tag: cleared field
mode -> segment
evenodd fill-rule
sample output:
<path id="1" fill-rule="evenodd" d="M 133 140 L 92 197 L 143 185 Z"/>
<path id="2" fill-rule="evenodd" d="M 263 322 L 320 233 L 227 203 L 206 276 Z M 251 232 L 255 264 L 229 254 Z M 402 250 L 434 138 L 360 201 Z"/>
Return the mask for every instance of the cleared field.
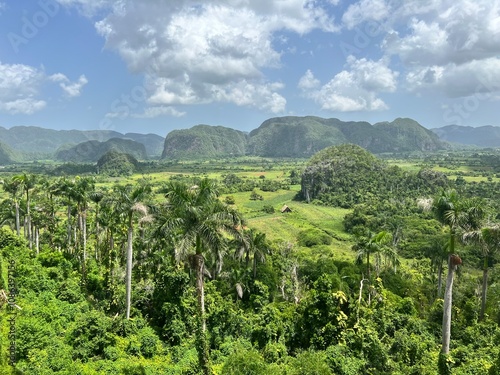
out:
<path id="1" fill-rule="evenodd" d="M 344 216 L 351 210 L 339 208 L 318 206 L 293 200 L 301 186 L 293 185 L 290 190 L 280 190 L 276 192 L 257 192 L 263 196 L 263 201 L 250 201 L 250 192 L 230 194 L 235 200 L 235 206 L 244 216 L 248 227 L 256 229 L 266 234 L 267 238 L 272 241 L 287 241 L 296 244 L 298 234 L 304 230 L 314 228 L 322 230 L 333 238 L 332 244 L 328 246 L 335 256 L 342 259 L 353 259 L 354 253 L 351 249 L 353 244 L 351 236 L 344 232 L 342 222 Z M 268 214 L 263 211 L 264 206 L 272 206 L 276 212 Z M 286 204 L 293 212 L 282 213 L 281 209 Z"/>

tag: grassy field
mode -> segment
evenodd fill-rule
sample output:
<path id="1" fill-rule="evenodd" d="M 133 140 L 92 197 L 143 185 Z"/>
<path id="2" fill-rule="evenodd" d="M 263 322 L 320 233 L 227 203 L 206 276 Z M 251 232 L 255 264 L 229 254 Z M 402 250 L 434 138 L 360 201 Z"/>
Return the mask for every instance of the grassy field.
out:
<path id="1" fill-rule="evenodd" d="M 254 201 L 250 200 L 250 192 L 223 195 L 222 200 L 227 195 L 231 195 L 235 200 L 235 207 L 245 216 L 248 228 L 254 228 L 266 234 L 267 238 L 272 241 L 285 241 L 296 243 L 298 233 L 303 230 L 317 228 L 325 232 L 333 238 L 333 242 L 330 248 L 341 259 L 352 259 L 354 254 L 351 248 L 353 244 L 351 236 L 344 232 L 342 222 L 343 218 L 350 210 L 338 208 L 318 206 L 294 200 L 297 193 L 300 189 L 300 185 L 293 185 L 290 190 L 281 190 L 274 192 L 267 192 L 257 191 L 265 199 Z M 276 212 L 270 214 L 263 212 L 264 206 L 272 206 Z M 281 209 L 285 204 L 293 211 L 282 214 Z"/>

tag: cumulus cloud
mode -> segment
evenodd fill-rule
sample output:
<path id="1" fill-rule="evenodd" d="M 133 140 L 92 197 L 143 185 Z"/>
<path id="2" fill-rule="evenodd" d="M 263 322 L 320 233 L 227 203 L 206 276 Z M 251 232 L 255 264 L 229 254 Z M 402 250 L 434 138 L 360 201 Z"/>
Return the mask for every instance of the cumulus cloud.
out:
<path id="1" fill-rule="evenodd" d="M 38 92 L 45 78 L 43 73 L 35 68 L 26 65 L 18 64 L 2 64 L 0 61 L 0 110 L 7 113 L 16 114 L 22 113 L 27 114 L 31 114 L 42 109 L 46 106 L 46 102 L 37 98 Z"/>
<path id="2" fill-rule="evenodd" d="M 384 0 L 362 0 L 357 3 L 351 4 L 343 15 L 342 20 L 343 24 L 350 30 L 359 24 L 369 20 L 380 22 L 386 19 L 390 15 L 391 9 L 390 5 Z"/>
<path id="3" fill-rule="evenodd" d="M 70 82 L 65 75 L 58 73 L 48 77 L 43 70 L 31 66 L 20 64 L 2 64 L 0 61 L 0 111 L 12 114 L 32 114 L 45 108 L 47 104 L 46 101 L 40 98 L 43 85 L 48 82 L 59 82 L 64 91 L 71 97 L 78 95 L 81 88 L 86 82 L 86 78 L 82 75 L 77 83 Z"/>
<path id="4" fill-rule="evenodd" d="M 488 76 L 497 77 L 498 59 L 500 52 L 500 0 L 442 0 L 438 1 L 424 0 L 360 0 L 349 7 L 342 17 L 343 25 L 347 28 L 361 27 L 362 23 L 370 20 L 378 22 L 387 32 L 381 47 L 386 56 L 397 56 L 403 64 L 408 88 L 414 91 L 422 89 L 438 89 L 450 97 L 467 96 L 476 92 L 481 77 Z M 490 90 L 499 90 L 490 86 Z"/>
<path id="5" fill-rule="evenodd" d="M 479 61 L 475 60 L 467 63 L 461 64 L 450 63 L 445 66 L 434 66 L 414 69 L 407 74 L 406 80 L 409 90 L 416 91 L 426 89 L 437 89 L 444 93 L 447 97 L 463 97 L 477 94 L 490 93 L 500 90 L 500 58 L 490 58 Z"/>
<path id="6" fill-rule="evenodd" d="M 76 7 L 80 12 L 86 16 L 91 17 L 95 16 L 97 13 L 103 9 L 109 8 L 113 6 L 112 0 L 55 0 L 60 4 L 67 7 Z M 116 6 L 120 2 L 115 2 Z"/>
<path id="7" fill-rule="evenodd" d="M 142 114 L 134 114 L 133 117 L 138 118 L 154 118 L 162 116 L 166 116 L 181 117 L 185 115 L 187 113 L 179 111 L 174 107 L 164 106 L 153 106 L 155 107 L 150 107 L 146 108 Z"/>
<path id="8" fill-rule="evenodd" d="M 82 88 L 88 83 L 88 79 L 82 74 L 76 82 L 71 82 L 64 74 L 58 73 L 49 77 L 50 80 L 54 82 L 59 82 L 59 85 L 63 90 L 67 96 L 71 98 L 75 97 L 80 96 Z"/>
<path id="9" fill-rule="evenodd" d="M 239 106 L 248 106 L 275 113 L 283 111 L 287 100 L 278 92 L 284 86 L 279 82 L 274 82 L 266 77 L 265 69 L 278 69 L 281 64 L 281 53 L 274 45 L 275 32 L 286 31 L 304 34 L 316 29 L 331 32 L 339 30 L 328 11 L 321 5 L 326 3 L 310 0 L 217 0 L 206 2 L 187 0 L 172 2 L 153 0 L 146 3 L 129 0 L 123 0 L 103 19 L 95 23 L 98 33 L 104 37 L 107 48 L 116 50 L 132 72 L 146 75 L 145 86 L 149 91 L 149 103 L 156 105 L 188 105 L 221 102 L 232 103 Z M 327 0 L 328 6 L 336 4 L 338 0 Z"/>
<path id="10" fill-rule="evenodd" d="M 323 109 L 328 110 L 345 112 L 346 111 L 371 111 L 384 110 L 388 108 L 384 101 L 376 96 L 381 92 L 394 92 L 397 87 L 397 81 L 398 73 L 391 70 L 387 65 L 387 61 L 383 60 L 375 61 L 364 59 L 357 59 L 352 56 L 348 58 L 347 70 L 344 70 L 334 76 L 329 82 L 324 85 L 319 87 L 319 82 L 309 69 L 299 81 L 299 88 L 301 88 L 306 96 L 316 101 Z"/>

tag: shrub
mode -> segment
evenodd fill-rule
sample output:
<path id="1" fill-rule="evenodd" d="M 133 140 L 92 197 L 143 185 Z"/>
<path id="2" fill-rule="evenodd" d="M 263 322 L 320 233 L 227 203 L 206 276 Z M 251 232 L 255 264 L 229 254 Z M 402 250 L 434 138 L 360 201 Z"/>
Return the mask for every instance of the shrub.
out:
<path id="1" fill-rule="evenodd" d="M 312 229 L 307 229 L 300 232 L 297 237 L 298 242 L 300 246 L 311 247 L 319 245 L 330 245 L 332 242 L 332 238 L 327 234 L 321 230 L 316 228 L 310 228 Z"/>
<path id="2" fill-rule="evenodd" d="M 265 375 L 269 374 L 268 367 L 261 355 L 254 349 L 248 350 L 239 350 L 228 357 L 222 369 L 221 375 Z"/>
<path id="3" fill-rule="evenodd" d="M 265 205 L 262 207 L 262 211 L 266 213 L 271 214 L 275 212 L 275 210 L 273 206 L 269 205 Z"/>

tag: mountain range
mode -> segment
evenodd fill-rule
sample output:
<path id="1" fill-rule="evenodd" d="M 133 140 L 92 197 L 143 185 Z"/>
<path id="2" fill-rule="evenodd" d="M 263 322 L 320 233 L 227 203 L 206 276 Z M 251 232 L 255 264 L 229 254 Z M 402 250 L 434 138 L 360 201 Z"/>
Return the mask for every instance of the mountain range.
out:
<path id="1" fill-rule="evenodd" d="M 500 126 L 486 126 L 476 127 L 453 125 L 449 125 L 440 128 L 430 129 L 439 136 L 444 141 L 460 144 L 477 146 L 480 147 L 500 147 Z"/>
<path id="2" fill-rule="evenodd" d="M 479 147 L 500 147 L 500 127 L 491 126 L 473 127 L 453 125 L 432 129 L 427 129 L 414 120 L 407 118 L 398 118 L 391 122 L 381 122 L 372 124 L 362 121 L 343 121 L 333 118 L 285 116 L 267 119 L 257 128 L 248 133 L 222 126 L 196 125 L 189 129 L 174 130 L 168 133 L 165 138 L 156 134 L 122 133 L 109 130 L 55 130 L 31 126 L 18 126 L 7 129 L 0 126 L 0 165 L 21 161 L 45 159 L 94 162 L 107 152 L 111 150 L 129 154 L 138 159 L 187 159 L 228 157 L 250 155 L 269 157 L 308 157 L 329 146 L 350 143 L 358 145 L 373 153 L 425 151 L 434 151 L 460 145 L 473 145 Z"/>

